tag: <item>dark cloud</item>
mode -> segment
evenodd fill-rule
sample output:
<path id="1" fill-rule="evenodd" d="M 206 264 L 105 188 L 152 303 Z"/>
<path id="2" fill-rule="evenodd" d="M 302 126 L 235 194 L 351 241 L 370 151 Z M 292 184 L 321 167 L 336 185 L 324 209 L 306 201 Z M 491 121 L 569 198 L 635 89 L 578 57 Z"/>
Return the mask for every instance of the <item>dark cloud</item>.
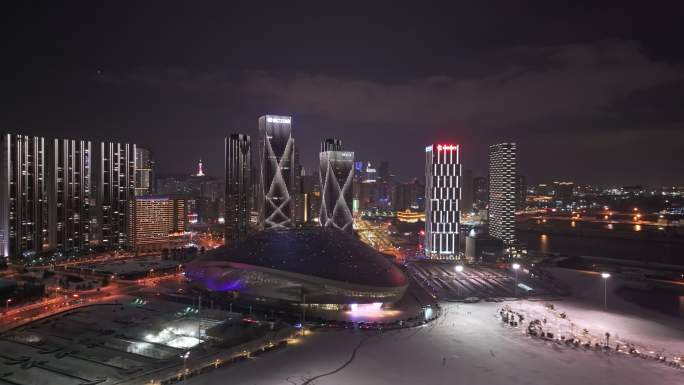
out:
<path id="1" fill-rule="evenodd" d="M 259 98 L 268 98 L 287 109 L 309 111 L 331 119 L 344 121 L 404 125 L 426 124 L 431 126 L 470 125 L 479 128 L 505 128 L 549 118 L 561 119 L 588 116 L 600 116 L 616 113 L 610 109 L 615 102 L 633 93 L 683 79 L 684 73 L 665 64 L 656 62 L 643 55 L 636 42 L 608 41 L 594 44 L 539 48 L 537 54 L 545 65 L 539 63 L 505 69 L 497 73 L 470 79 L 436 76 L 391 83 L 317 75 L 299 74 L 285 77 L 266 73 L 256 73 L 249 75 L 244 84 L 245 94 Z"/>
<path id="2" fill-rule="evenodd" d="M 190 173 L 200 156 L 211 174 L 221 176 L 223 165 L 222 137 L 237 130 L 255 135 L 258 116 L 267 113 L 294 115 L 296 141 L 306 167 L 314 170 L 319 140 L 336 135 L 362 159 L 391 161 L 393 171 L 403 180 L 422 174 L 422 146 L 438 140 L 462 143 L 464 166 L 484 174 L 489 143 L 513 140 L 519 142 L 521 170 L 533 182 L 572 178 L 578 182 L 683 184 L 681 169 L 684 162 L 684 52 L 681 48 L 681 8 L 660 2 L 655 6 L 644 6 L 643 2 L 594 2 L 582 5 L 530 1 L 426 2 L 404 6 L 397 2 L 346 2 L 337 6 L 315 2 L 233 2 L 210 5 L 73 2 L 37 7 L 25 2 L 3 10 L 0 28 L 6 39 L 0 73 L 0 127 L 29 134 L 125 140 L 148 146 L 156 152 L 161 172 Z"/>

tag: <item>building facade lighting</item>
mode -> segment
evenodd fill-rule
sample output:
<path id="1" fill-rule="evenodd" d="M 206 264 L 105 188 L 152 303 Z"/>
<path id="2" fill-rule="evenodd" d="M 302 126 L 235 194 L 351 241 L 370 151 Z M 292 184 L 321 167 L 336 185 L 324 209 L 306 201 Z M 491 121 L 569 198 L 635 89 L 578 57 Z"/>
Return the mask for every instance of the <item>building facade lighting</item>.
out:
<path id="1" fill-rule="evenodd" d="M 266 229 L 276 229 L 293 228 L 295 220 L 295 147 L 294 139 L 291 134 L 291 117 L 266 115 L 259 118 L 257 151 L 258 175 L 257 207 L 259 215 L 259 227 Z"/>
<path id="2" fill-rule="evenodd" d="M 489 151 L 489 235 L 502 240 L 506 246 L 512 246 L 515 242 L 515 226 L 516 190 L 516 170 L 517 166 L 516 159 L 516 143 L 503 143 L 490 146 Z"/>
<path id="3" fill-rule="evenodd" d="M 248 135 L 236 133 L 231 135 L 225 139 L 225 212 L 224 216 L 225 238 L 226 243 L 244 240 L 247 235 L 250 209 L 249 204 L 249 200 L 251 193 L 251 140 Z"/>
<path id="4" fill-rule="evenodd" d="M 352 203 L 352 192 L 354 176 L 354 153 L 349 151 L 341 151 L 341 141 L 333 139 L 328 139 L 321 144 L 321 151 L 319 155 L 319 184 L 322 188 L 322 196 L 319 217 L 319 224 L 323 227 L 333 227 L 352 234 L 353 228 Z"/>
<path id="5" fill-rule="evenodd" d="M 426 147 L 426 153 L 425 174 L 426 178 L 425 195 L 425 238 L 424 245 L 426 256 L 432 259 L 458 259 L 460 249 L 459 241 L 460 209 L 461 167 L 459 159 L 459 145 L 451 145 L 437 144 Z"/>

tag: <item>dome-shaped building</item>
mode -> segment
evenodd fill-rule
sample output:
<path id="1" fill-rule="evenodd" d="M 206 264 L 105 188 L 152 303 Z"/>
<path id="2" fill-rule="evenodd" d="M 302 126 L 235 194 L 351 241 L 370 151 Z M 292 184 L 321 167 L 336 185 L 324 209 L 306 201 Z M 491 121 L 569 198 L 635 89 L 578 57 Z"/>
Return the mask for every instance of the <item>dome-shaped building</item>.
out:
<path id="1" fill-rule="evenodd" d="M 385 256 L 352 236 L 333 228 L 307 228 L 284 231 L 280 230 L 261 231 L 238 245 L 213 249 L 186 267 L 186 275 L 197 284 L 210 291 L 236 291 L 243 295 L 286 302 L 303 302 L 314 304 L 389 303 L 399 300 L 404 294 L 409 283 L 404 273 Z"/>

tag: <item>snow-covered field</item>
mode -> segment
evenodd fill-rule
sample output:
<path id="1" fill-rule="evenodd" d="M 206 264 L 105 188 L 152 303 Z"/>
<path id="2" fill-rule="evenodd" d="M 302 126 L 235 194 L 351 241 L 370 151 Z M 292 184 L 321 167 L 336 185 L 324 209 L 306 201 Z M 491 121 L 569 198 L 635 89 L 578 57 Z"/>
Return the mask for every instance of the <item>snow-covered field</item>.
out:
<path id="1" fill-rule="evenodd" d="M 567 301 L 554 301 L 554 310 L 548 309 L 540 303 L 532 303 L 528 301 L 510 302 L 510 309 L 527 314 L 526 319 L 547 319 L 547 324 L 543 329 L 552 332 L 556 335 L 565 335 L 567 339 L 571 335 L 581 338 L 583 328 L 588 331 L 587 335 L 601 343 L 605 338 L 605 333 L 610 333 L 610 345 L 614 348 L 617 341 L 623 346 L 628 343 L 636 346 L 641 352 L 661 352 L 671 357 L 684 357 L 684 319 L 678 327 L 672 327 L 660 322 L 660 319 L 638 317 L 630 314 L 606 312 L 579 302 Z M 566 314 L 566 318 L 558 317 L 562 313 Z"/>
<path id="2" fill-rule="evenodd" d="M 572 291 L 572 296 L 556 303 L 557 307 L 572 315 L 572 322 L 602 333 L 609 332 L 631 342 L 650 347 L 654 350 L 663 349 L 677 355 L 684 356 L 684 318 L 661 313 L 655 310 L 647 309 L 625 300 L 620 296 L 616 294 L 622 283 L 618 277 L 611 277 L 607 283 L 607 299 L 608 311 L 604 311 L 603 302 L 603 280 L 598 276 L 568 269 L 555 268 L 550 270 L 556 278 Z"/>
<path id="3" fill-rule="evenodd" d="M 470 305 L 445 304 L 444 316 L 425 327 L 386 332 L 332 331 L 317 332 L 291 347 L 187 380 L 188 384 L 302 384 L 306 383 L 322 385 L 345 384 L 461 384 L 478 385 L 507 384 L 604 384 L 637 385 L 684 384 L 684 371 L 668 367 L 658 362 L 629 357 L 623 354 L 588 351 L 566 347 L 525 336 L 520 329 L 503 326 L 497 317 L 497 310 L 503 303 L 479 303 Z M 684 332 L 647 320 L 632 320 L 627 316 L 614 314 L 607 318 L 589 308 L 558 302 L 557 307 L 567 307 L 567 312 L 578 324 L 603 322 L 622 338 L 626 338 L 635 326 L 640 332 L 633 331 L 634 337 L 644 341 L 673 342 L 673 349 L 678 348 L 684 339 Z M 523 306 L 543 307 L 543 303 Z"/>

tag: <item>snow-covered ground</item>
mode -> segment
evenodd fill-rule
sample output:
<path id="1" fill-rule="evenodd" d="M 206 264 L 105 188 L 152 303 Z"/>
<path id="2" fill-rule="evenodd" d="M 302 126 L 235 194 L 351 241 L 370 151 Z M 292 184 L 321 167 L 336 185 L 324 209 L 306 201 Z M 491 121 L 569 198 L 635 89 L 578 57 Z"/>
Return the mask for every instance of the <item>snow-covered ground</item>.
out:
<path id="1" fill-rule="evenodd" d="M 617 275 L 612 277 L 607 281 L 607 311 L 604 310 L 604 295 L 603 279 L 599 276 L 568 269 L 555 268 L 549 269 L 556 279 L 571 290 L 572 296 L 556 303 L 557 307 L 565 310 L 572 315 L 572 322 L 585 325 L 585 327 L 598 331 L 611 333 L 616 332 L 618 336 L 627 340 L 657 349 L 665 349 L 680 355 L 684 355 L 684 318 L 666 314 L 629 302 L 615 293 L 623 284 Z"/>
<path id="2" fill-rule="evenodd" d="M 541 322 L 537 329 L 538 334 L 540 329 L 545 333 L 552 333 L 554 339 L 564 342 L 568 340 L 574 340 L 581 344 L 597 345 L 602 346 L 607 342 L 610 348 L 626 354 L 630 353 L 641 354 L 651 359 L 660 358 L 666 361 L 684 365 L 684 361 L 680 361 L 684 355 L 684 334 L 680 331 L 649 320 L 588 308 L 584 305 L 555 302 L 552 306 L 538 302 L 520 301 L 504 305 L 501 318 L 517 319 L 519 315 L 525 317 L 519 329 L 519 333 L 525 333 L 530 320 L 537 320 Z"/>
<path id="3" fill-rule="evenodd" d="M 385 332 L 362 332 L 354 330 L 316 332 L 291 347 L 187 380 L 188 384 L 302 384 L 306 383 L 322 385 L 345 384 L 478 384 L 606 384 L 635 385 L 684 384 L 684 371 L 668 367 L 658 362 L 633 358 L 622 354 L 587 351 L 566 347 L 525 336 L 520 329 L 503 326 L 497 317 L 497 310 L 503 303 L 480 303 L 476 304 L 445 304 L 443 317 L 424 327 Z M 673 340 L 675 349 L 684 339 L 684 332 L 644 320 L 631 320 L 626 316 L 615 314 L 607 318 L 593 310 L 576 305 L 557 302 L 559 308 L 567 307 L 566 313 L 579 323 L 603 322 L 622 338 L 627 338 L 630 330 L 636 327 L 641 331 L 634 335 L 648 341 L 659 337 L 662 342 Z M 544 307 L 543 303 L 528 304 L 531 308 Z"/>

